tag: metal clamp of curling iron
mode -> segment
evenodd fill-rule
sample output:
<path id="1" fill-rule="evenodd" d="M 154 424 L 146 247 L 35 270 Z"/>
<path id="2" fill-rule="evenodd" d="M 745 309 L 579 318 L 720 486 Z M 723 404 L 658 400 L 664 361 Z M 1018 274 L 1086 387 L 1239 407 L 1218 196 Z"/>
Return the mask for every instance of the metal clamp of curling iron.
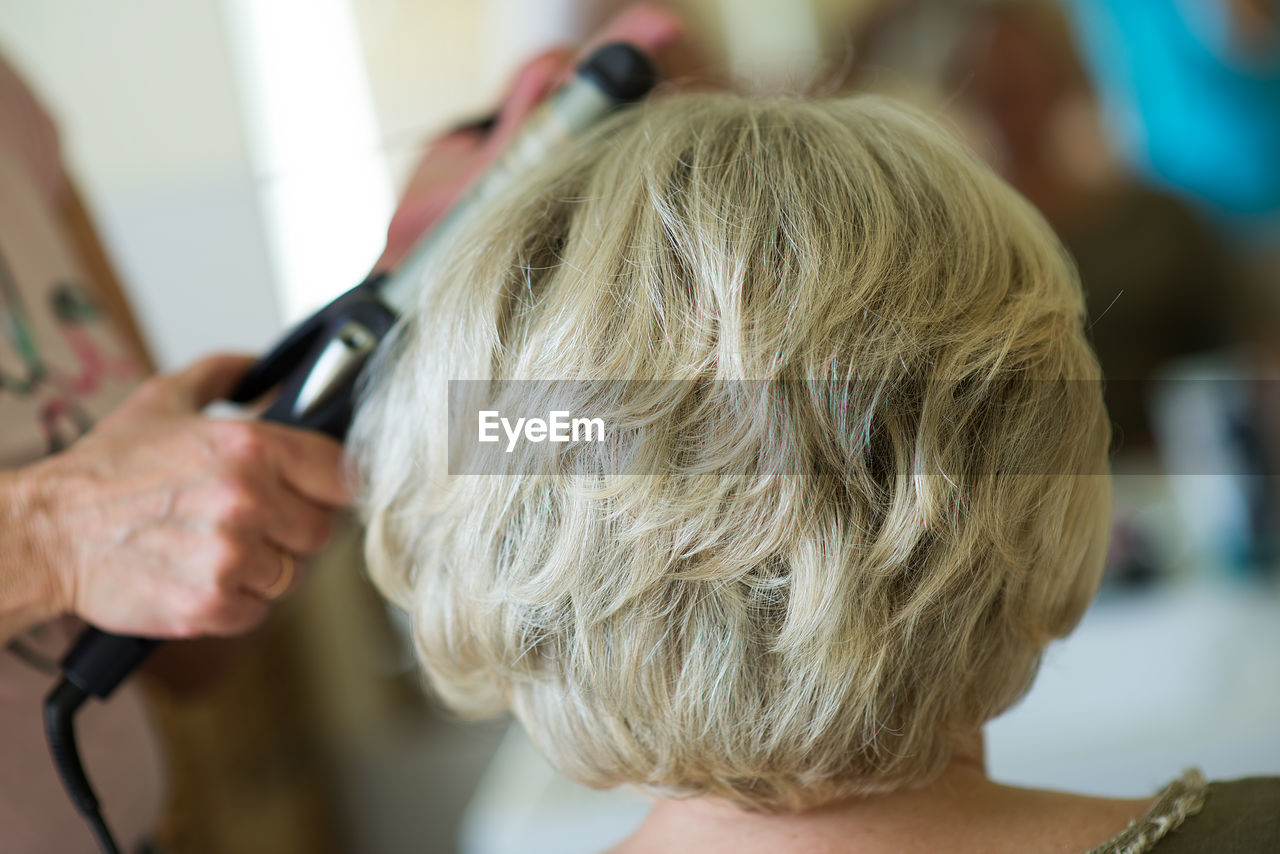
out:
<path id="1" fill-rule="evenodd" d="M 230 399 L 247 404 L 278 388 L 277 396 L 261 417 L 265 420 L 315 430 L 342 441 L 350 425 L 358 376 L 400 314 L 414 302 L 421 281 L 473 211 L 569 138 L 582 133 L 618 107 L 642 99 L 656 82 L 656 71 L 646 56 L 630 45 L 617 42 L 598 49 L 576 68 L 575 75 L 530 117 L 498 161 L 483 174 L 447 217 L 419 242 L 405 262 L 394 273 L 373 275 L 303 321 L 250 370 Z M 104 853 L 118 852 L 82 765 L 74 735 L 74 714 L 90 695 L 104 700 L 161 642 L 156 639 L 121 636 L 90 627 L 85 630 L 61 663 L 64 676 L 46 699 L 44 709 L 45 726 L 52 757 L 74 804 L 89 823 Z"/>

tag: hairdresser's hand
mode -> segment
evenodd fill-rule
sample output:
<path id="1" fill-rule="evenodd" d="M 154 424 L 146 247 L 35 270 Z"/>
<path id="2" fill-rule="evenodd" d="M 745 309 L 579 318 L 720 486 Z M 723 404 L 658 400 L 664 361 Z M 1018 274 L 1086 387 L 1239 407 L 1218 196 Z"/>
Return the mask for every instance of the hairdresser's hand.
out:
<path id="1" fill-rule="evenodd" d="M 253 361 L 247 357 L 222 356 L 205 359 L 179 373 L 157 377 L 142 386 L 109 417 L 67 451 L 19 472 L 29 557 L 49 578 L 56 606 L 102 628 L 121 633 L 175 637 L 237 634 L 258 625 L 267 615 L 268 602 L 296 583 L 295 562 L 324 545 L 330 533 L 333 509 L 348 502 L 338 443 L 320 435 L 258 421 L 213 420 L 199 414 L 205 405 L 226 395 Z"/>
<path id="2" fill-rule="evenodd" d="M 685 26 L 676 14 L 653 4 L 639 2 L 623 11 L 591 38 L 583 49 L 558 48 L 544 52 L 522 66 L 498 111 L 492 128 L 462 128 L 433 141 L 419 162 L 390 224 L 386 249 L 374 269 L 393 270 L 415 243 L 454 205 L 473 181 L 498 157 L 531 112 L 571 75 L 577 62 L 602 44 L 614 41 L 629 42 L 659 60 L 662 65 L 683 71 L 693 61 L 687 51 L 682 51 Z"/>

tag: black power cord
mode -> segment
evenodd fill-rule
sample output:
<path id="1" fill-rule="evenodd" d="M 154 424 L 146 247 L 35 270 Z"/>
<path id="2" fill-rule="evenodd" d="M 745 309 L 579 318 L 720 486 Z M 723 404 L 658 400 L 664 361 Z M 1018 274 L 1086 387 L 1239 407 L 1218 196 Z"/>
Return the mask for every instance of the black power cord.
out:
<path id="1" fill-rule="evenodd" d="M 88 823 L 103 854 L 121 854 L 119 849 L 103 817 L 99 802 L 86 775 L 77 745 L 73 717 L 90 694 L 64 676 L 46 698 L 44 705 L 44 721 L 47 740 L 55 766 L 74 805 Z"/>

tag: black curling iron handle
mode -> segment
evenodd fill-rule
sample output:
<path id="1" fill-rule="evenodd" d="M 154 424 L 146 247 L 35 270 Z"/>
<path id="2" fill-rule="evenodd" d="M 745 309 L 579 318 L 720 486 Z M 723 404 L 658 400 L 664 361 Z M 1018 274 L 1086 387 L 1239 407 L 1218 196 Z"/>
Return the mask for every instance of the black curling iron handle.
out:
<path id="1" fill-rule="evenodd" d="M 382 338 L 392 329 L 396 314 L 378 298 L 376 277 L 360 284 L 309 318 L 250 370 L 231 397 L 234 402 L 251 402 L 274 386 L 280 391 L 261 418 L 269 421 L 319 431 L 341 441 L 349 428 L 359 373 Z M 104 700 L 159 644 L 160 640 L 113 634 L 91 626 L 84 631 L 61 663 L 66 678 L 86 693 Z"/>
<path id="2" fill-rule="evenodd" d="M 156 639 L 118 635 L 90 626 L 81 635 L 60 664 L 66 678 L 87 694 L 104 700 L 161 642 Z"/>

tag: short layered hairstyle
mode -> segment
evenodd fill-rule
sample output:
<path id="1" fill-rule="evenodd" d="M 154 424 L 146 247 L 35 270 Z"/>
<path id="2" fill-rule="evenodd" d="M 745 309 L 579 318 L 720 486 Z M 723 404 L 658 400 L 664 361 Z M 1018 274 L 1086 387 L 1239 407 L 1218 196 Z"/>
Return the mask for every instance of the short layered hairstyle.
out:
<path id="1" fill-rule="evenodd" d="M 715 795 L 752 810 L 783 811 L 930 782 L 945 768 L 957 744 L 1027 691 L 1046 643 L 1074 627 L 1100 582 L 1109 519 L 1108 430 L 1098 366 L 1085 336 L 1082 293 L 1070 259 L 1040 215 L 927 115 L 878 96 L 816 100 L 692 93 L 661 98 L 623 112 L 553 156 L 471 222 L 408 315 L 370 383 L 350 443 L 363 488 L 369 571 L 382 592 L 409 615 L 427 681 L 451 708 L 472 716 L 511 710 L 557 770 L 595 788 L 634 783 L 673 796 Z M 597 395 L 598 415 L 645 422 L 645 470 L 608 471 L 600 454 L 566 450 L 538 472 L 449 475 L 448 380 L 607 380 L 619 378 L 673 380 L 674 398 Z M 784 392 L 744 396 L 741 380 L 783 383 Z"/>

